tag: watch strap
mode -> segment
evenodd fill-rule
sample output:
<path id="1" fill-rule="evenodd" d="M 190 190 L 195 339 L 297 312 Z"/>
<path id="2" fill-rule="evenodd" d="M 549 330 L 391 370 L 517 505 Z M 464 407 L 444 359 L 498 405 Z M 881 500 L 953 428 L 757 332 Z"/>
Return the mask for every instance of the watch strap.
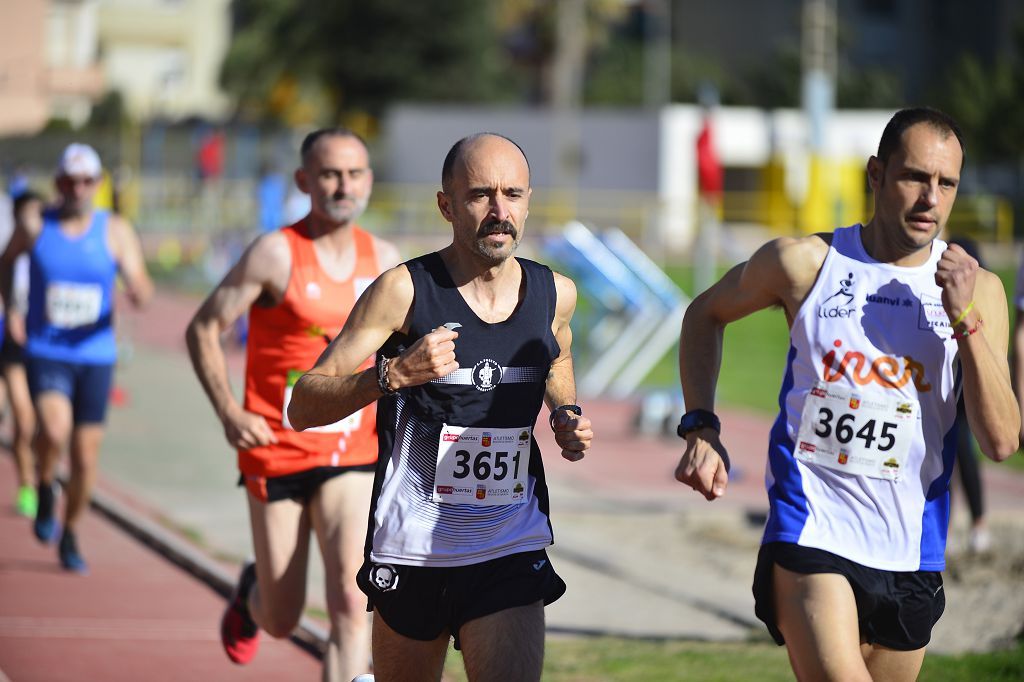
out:
<path id="1" fill-rule="evenodd" d="M 549 424 L 553 430 L 554 428 L 554 420 L 556 413 L 562 410 L 574 413 L 577 416 L 582 416 L 582 409 L 579 405 L 573 404 L 565 404 L 557 407 L 552 410 L 549 416 Z"/>

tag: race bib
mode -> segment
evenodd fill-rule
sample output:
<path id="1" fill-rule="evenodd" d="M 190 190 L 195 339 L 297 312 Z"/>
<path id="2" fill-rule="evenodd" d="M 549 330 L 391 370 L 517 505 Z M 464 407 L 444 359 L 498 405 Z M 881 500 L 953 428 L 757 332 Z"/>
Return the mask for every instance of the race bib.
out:
<path id="1" fill-rule="evenodd" d="M 96 323 L 100 317 L 103 290 L 101 285 L 69 282 L 50 282 L 46 289 L 45 300 L 47 319 L 52 326 L 65 329 L 71 329 Z"/>
<path id="2" fill-rule="evenodd" d="M 916 429 L 916 423 L 919 418 L 919 402 L 898 396 L 860 395 L 855 389 L 835 386 L 819 381 L 808 395 L 802 413 L 795 456 L 800 461 L 852 474 L 893 481 L 900 480 Z"/>
<path id="3" fill-rule="evenodd" d="M 307 428 L 303 432 L 324 433 L 344 433 L 347 438 L 360 427 L 364 408 L 332 424 Z M 289 370 L 288 372 L 282 411 L 282 424 L 285 429 L 294 430 L 288 419 L 287 412 L 294 386 L 303 373 L 296 370 Z"/>
<path id="4" fill-rule="evenodd" d="M 440 433 L 432 500 L 436 502 L 470 504 L 477 506 L 492 506 L 524 503 L 526 499 L 531 442 L 531 427 L 496 429 L 453 426 L 445 424 Z"/>

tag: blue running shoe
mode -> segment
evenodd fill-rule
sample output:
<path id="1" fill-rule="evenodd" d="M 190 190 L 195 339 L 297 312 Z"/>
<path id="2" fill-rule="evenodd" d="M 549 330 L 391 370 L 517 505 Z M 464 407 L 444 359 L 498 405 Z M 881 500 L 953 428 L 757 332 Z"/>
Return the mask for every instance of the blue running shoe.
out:
<path id="1" fill-rule="evenodd" d="M 38 484 L 37 501 L 37 508 L 33 528 L 35 536 L 42 542 L 46 544 L 51 544 L 57 539 L 59 532 L 59 525 L 54 515 L 55 499 L 55 488 L 53 483 L 42 483 Z"/>
<path id="2" fill-rule="evenodd" d="M 60 540 L 59 547 L 59 555 L 60 561 L 65 570 L 84 575 L 88 575 L 88 566 L 78 550 L 76 539 L 73 532 L 65 530 Z"/>
<path id="3" fill-rule="evenodd" d="M 38 540 L 45 544 L 51 544 L 55 541 L 59 534 L 60 527 L 58 521 L 53 517 L 43 518 L 37 516 L 33 524 L 34 533 Z"/>

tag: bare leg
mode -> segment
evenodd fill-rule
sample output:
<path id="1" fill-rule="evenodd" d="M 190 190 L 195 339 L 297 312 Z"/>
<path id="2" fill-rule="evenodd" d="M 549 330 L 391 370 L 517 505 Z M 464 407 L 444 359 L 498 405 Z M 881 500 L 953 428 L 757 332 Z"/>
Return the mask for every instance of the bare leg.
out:
<path id="1" fill-rule="evenodd" d="M 871 682 L 871 678 L 861 652 L 856 603 L 852 589 L 845 577 L 837 574 L 797 574 L 775 564 L 773 580 L 778 626 L 785 638 L 790 661 L 797 679 L 802 681 Z"/>
<path id="2" fill-rule="evenodd" d="M 305 602 L 310 523 L 308 508 L 290 499 L 265 504 L 248 492 L 249 507 L 256 564 L 257 582 L 248 596 L 249 610 L 256 623 L 271 636 L 278 638 L 287 637 L 299 622 Z"/>
<path id="3" fill-rule="evenodd" d="M 872 679 L 890 682 L 912 682 L 917 679 L 925 656 L 925 647 L 911 651 L 899 651 L 876 645 L 862 645 L 862 652 Z"/>
<path id="4" fill-rule="evenodd" d="M 372 632 L 374 670 L 375 678 L 381 682 L 439 682 L 442 676 L 450 635 L 445 631 L 437 639 L 430 641 L 422 641 L 404 637 L 390 628 L 376 611 L 374 612 Z"/>
<path id="5" fill-rule="evenodd" d="M 544 654 L 544 635 L 545 631 L 543 602 L 539 601 L 531 605 L 508 609 L 467 622 L 460 628 L 460 640 L 468 679 L 472 682 L 481 682 L 500 679 L 509 682 L 535 682 L 541 679 Z"/>
<path id="6" fill-rule="evenodd" d="M 39 423 L 39 429 L 34 443 L 39 465 L 40 484 L 52 484 L 55 479 L 57 467 L 61 455 L 69 442 L 72 430 L 72 409 L 70 401 L 63 393 L 48 390 L 37 397 L 36 406 Z"/>
<path id="7" fill-rule="evenodd" d="M 356 574 L 362 563 L 373 474 L 369 472 L 349 472 L 330 479 L 319 488 L 310 505 L 313 525 L 324 561 L 327 607 L 331 625 L 330 638 L 324 663 L 323 678 L 326 682 L 347 682 L 360 673 L 369 671 L 370 643 L 370 619 L 365 609 L 366 598 L 356 584 Z"/>
<path id="8" fill-rule="evenodd" d="M 3 371 L 7 386 L 14 424 L 12 446 L 17 466 L 19 485 L 34 487 L 36 483 L 36 470 L 31 445 L 36 426 L 34 409 L 29 391 L 24 365 L 13 363 L 5 366 Z"/>
<path id="9" fill-rule="evenodd" d="M 65 509 L 65 528 L 69 531 L 73 531 L 82 514 L 88 505 L 98 472 L 98 463 L 100 446 L 104 435 L 104 426 L 100 424 L 84 424 L 75 427 L 72 433 L 71 450 L 71 469 L 67 493 L 67 503 Z"/>

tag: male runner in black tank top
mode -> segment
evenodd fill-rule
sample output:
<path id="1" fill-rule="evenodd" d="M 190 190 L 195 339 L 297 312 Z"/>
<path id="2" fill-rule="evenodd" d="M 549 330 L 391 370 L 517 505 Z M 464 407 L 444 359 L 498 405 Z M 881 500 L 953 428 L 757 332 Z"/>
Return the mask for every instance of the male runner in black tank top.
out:
<path id="1" fill-rule="evenodd" d="M 543 550 L 552 541 L 542 463 L 531 429 L 544 402 L 553 410 L 549 422 L 564 458 L 579 461 L 592 442 L 591 424 L 576 404 L 569 323 L 577 301 L 574 283 L 541 265 L 512 256 L 522 236 L 530 195 L 528 162 L 517 144 L 497 134 L 478 134 L 456 142 L 445 160 L 437 206 L 453 228 L 453 241 L 448 247 L 385 272 L 360 299 L 342 332 L 294 389 L 288 420 L 298 429 L 333 422 L 379 398 L 380 453 L 365 561 L 358 578 L 374 612 L 373 649 L 376 672 L 381 679 L 440 680 L 450 636 L 461 647 L 469 680 L 539 680 L 542 668 L 544 636 L 543 606 L 561 596 L 565 588 Z M 376 368 L 355 373 L 363 358 L 382 348 Z"/>

